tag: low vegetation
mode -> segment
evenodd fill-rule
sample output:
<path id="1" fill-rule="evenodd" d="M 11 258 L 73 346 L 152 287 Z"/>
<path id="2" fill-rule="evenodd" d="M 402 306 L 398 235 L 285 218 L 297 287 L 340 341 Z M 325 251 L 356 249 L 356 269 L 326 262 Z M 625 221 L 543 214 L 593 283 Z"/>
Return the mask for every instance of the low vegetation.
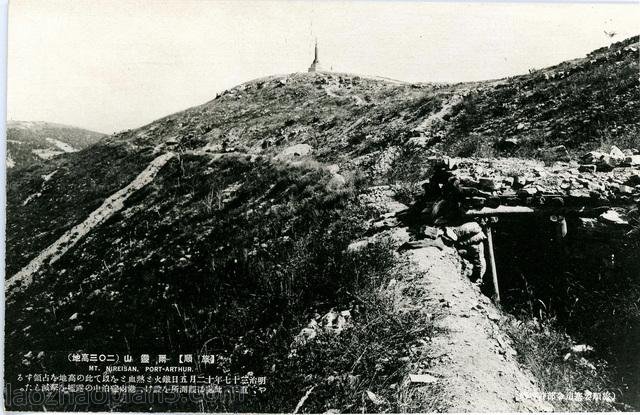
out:
<path id="1" fill-rule="evenodd" d="M 195 353 L 205 348 L 230 358 L 226 369 L 234 373 L 259 372 L 271 380 L 265 399 L 250 399 L 242 403 L 215 403 L 209 410 L 292 410 L 307 388 L 316 384 L 316 391 L 308 401 L 309 408 L 354 410 L 352 397 L 370 390 L 380 394 L 387 404 L 361 403 L 370 410 L 398 410 L 390 396 L 398 391 L 377 380 L 399 383 L 403 375 L 400 357 L 411 334 L 407 329 L 411 319 L 395 317 L 387 305 L 374 299 L 377 288 L 385 282 L 394 257 L 386 246 L 373 245 L 361 253 L 346 253 L 346 245 L 363 232 L 367 211 L 355 203 L 356 188 L 363 185 L 357 177 L 339 189 L 328 188 L 332 176 L 322 169 L 293 168 L 268 161 L 251 162 L 244 158 L 209 161 L 208 157 L 184 156 L 169 163 L 154 183 L 130 198 L 126 210 L 109 220 L 53 266 L 47 267 L 28 290 L 9 301 L 7 312 L 7 344 L 8 356 L 7 375 L 9 379 L 18 374 L 24 344 L 32 350 L 65 350 L 71 344 L 83 350 L 103 350 L 133 353 Z M 337 336 L 323 335 L 299 351 L 296 358 L 288 358 L 295 335 L 312 318 L 334 309 L 353 311 L 353 328 Z M 327 401 L 318 398 L 327 395 L 334 397 Z M 388 360 L 380 366 L 383 354 Z"/>

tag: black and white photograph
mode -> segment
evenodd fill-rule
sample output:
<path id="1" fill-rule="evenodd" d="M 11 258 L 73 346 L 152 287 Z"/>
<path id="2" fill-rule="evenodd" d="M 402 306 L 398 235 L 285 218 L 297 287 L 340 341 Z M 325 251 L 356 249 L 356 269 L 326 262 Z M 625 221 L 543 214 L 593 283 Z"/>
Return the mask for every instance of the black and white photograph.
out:
<path id="1" fill-rule="evenodd" d="M 2 5 L 5 21 L 3 180 L 3 412 L 248 413 L 451 413 L 640 412 L 640 2 L 602 1 L 236 0 L 12 0 Z"/>

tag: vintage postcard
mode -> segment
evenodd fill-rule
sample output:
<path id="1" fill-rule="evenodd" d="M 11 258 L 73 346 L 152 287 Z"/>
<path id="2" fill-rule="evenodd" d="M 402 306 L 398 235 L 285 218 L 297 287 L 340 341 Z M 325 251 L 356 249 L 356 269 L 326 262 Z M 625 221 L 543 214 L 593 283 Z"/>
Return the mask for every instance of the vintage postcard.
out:
<path id="1" fill-rule="evenodd" d="M 640 410 L 640 105 L 639 36 L 640 7 L 637 2 L 222 1 L 172 0 L 15 0 L 8 2 L 7 101 L 5 153 L 4 406 L 5 411 L 208 413 L 603 412 Z"/>

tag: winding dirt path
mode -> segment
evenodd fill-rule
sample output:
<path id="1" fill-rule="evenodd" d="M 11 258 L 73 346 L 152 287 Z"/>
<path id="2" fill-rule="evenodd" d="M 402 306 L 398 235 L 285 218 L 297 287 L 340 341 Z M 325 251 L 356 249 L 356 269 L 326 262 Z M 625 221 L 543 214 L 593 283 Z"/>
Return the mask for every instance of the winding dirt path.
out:
<path id="1" fill-rule="evenodd" d="M 460 260 L 454 249 L 446 248 L 442 251 L 434 246 L 407 251 L 402 254 L 410 269 L 409 275 L 396 283 L 394 301 L 399 313 L 404 309 L 419 310 L 432 318 L 438 334 L 427 341 L 429 354 L 412 363 L 413 373 L 432 375 L 445 395 L 442 400 L 446 406 L 440 410 L 450 412 L 535 412 L 552 411 L 554 407 L 541 400 L 541 394 L 532 375 L 517 363 L 515 358 L 516 352 L 510 345 L 507 337 L 502 334 L 496 322 L 501 318 L 501 312 L 463 274 Z M 428 387 L 415 384 L 417 388 Z"/>
<path id="2" fill-rule="evenodd" d="M 419 399 L 438 398 L 429 407 L 439 412 L 546 412 L 554 409 L 543 397 L 535 379 L 531 373 L 517 362 L 516 354 L 507 335 L 497 325 L 504 316 L 466 275 L 468 271 L 455 249 L 441 245 L 442 249 L 432 246 L 401 251 L 397 267 L 391 272 L 396 278 L 386 290 L 398 314 L 421 313 L 415 321 L 426 321 L 435 328 L 431 335 L 420 340 L 420 351 L 411 358 L 408 378 L 405 383 L 409 394 Z M 355 242 L 349 247 L 353 250 L 366 243 L 385 239 L 398 248 L 410 239 L 410 234 L 395 215 L 400 209 L 393 209 L 398 204 L 392 197 L 392 191 L 383 192 L 377 191 L 374 198 L 363 199 L 363 203 L 387 212 L 370 226 L 378 231 L 362 241 Z M 438 390 L 434 396 L 434 386 Z"/>
<path id="3" fill-rule="evenodd" d="M 428 131 L 435 122 L 443 120 L 445 115 L 450 114 L 454 106 L 458 105 L 463 99 L 462 95 L 457 94 L 452 96 L 449 100 L 442 105 L 441 109 L 435 112 L 428 115 L 415 129 L 419 131 Z"/>
<path id="4" fill-rule="evenodd" d="M 169 151 L 157 157 L 131 182 L 126 186 L 110 196 L 82 222 L 78 224 L 66 232 L 18 272 L 6 281 L 6 294 L 7 298 L 17 291 L 23 290 L 29 286 L 33 280 L 33 276 L 45 263 L 50 264 L 54 263 L 81 239 L 93 229 L 103 223 L 114 214 L 122 209 L 126 200 L 135 192 L 151 182 L 166 163 L 176 155 Z"/>

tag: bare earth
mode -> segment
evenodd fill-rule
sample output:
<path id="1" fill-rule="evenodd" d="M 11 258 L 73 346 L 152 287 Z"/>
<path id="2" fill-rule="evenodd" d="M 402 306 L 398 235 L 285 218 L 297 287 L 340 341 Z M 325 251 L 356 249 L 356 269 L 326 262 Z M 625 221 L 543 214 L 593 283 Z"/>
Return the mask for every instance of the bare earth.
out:
<path id="1" fill-rule="evenodd" d="M 428 318 L 433 318 L 438 333 L 433 338 L 425 339 L 429 353 L 412 362 L 414 374 L 429 374 L 436 378 L 433 383 L 443 391 L 442 407 L 437 407 L 437 411 L 460 412 L 503 412 L 552 411 L 553 407 L 544 401 L 532 375 L 517 363 L 514 351 L 505 335 L 501 334 L 496 322 L 501 318 L 500 311 L 463 275 L 461 263 L 455 250 L 448 248 L 442 251 L 432 246 L 408 251 L 402 255 L 410 269 L 408 276 L 397 282 L 394 288 L 395 303 L 399 311 L 419 308 L 421 313 L 428 313 Z M 414 388 L 429 388 L 433 385 L 414 383 Z"/>

